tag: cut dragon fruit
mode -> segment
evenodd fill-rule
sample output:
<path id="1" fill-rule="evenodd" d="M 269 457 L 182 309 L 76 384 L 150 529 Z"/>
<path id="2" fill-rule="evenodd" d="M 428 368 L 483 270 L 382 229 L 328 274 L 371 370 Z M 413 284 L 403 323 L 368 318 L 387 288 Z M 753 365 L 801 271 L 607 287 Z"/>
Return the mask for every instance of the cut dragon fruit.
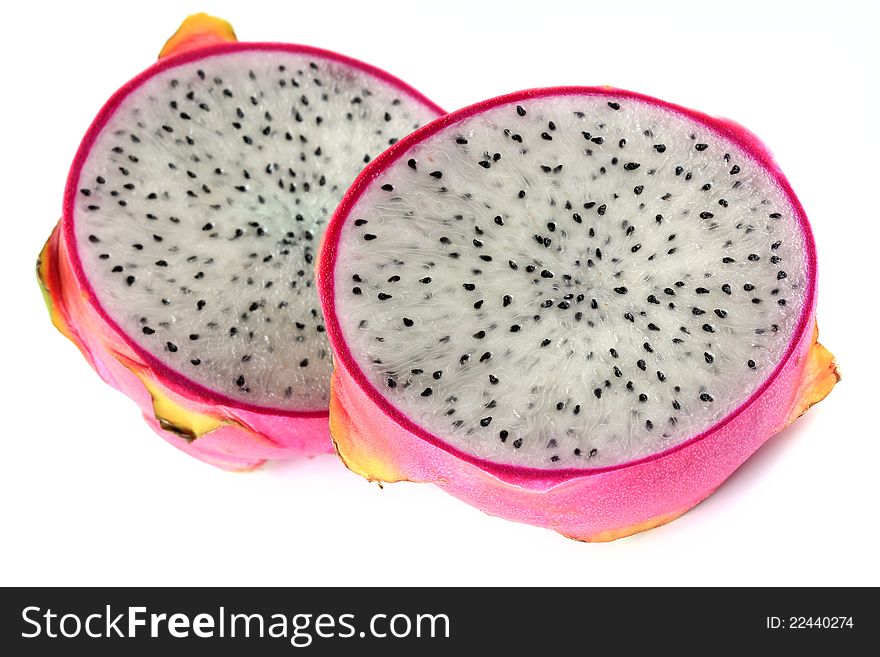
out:
<path id="1" fill-rule="evenodd" d="M 317 282 L 335 356 L 330 428 L 339 454 L 351 470 L 377 481 L 430 481 L 491 514 L 546 527 L 585 541 L 611 540 L 668 522 L 703 500 L 768 438 L 826 395 L 839 377 L 832 357 L 816 340 L 816 263 L 813 239 L 802 207 L 763 144 L 740 126 L 641 95 L 609 88 L 560 88 L 528 91 L 487 101 L 440 118 L 390 148 L 360 175 L 333 216 L 321 253 Z"/>
<path id="2" fill-rule="evenodd" d="M 367 162 L 410 131 L 443 112 L 406 84 L 368 65 L 329 52 L 298 45 L 237 42 L 229 23 L 201 14 L 188 18 L 162 51 L 161 61 L 124 86 L 100 111 L 76 155 L 65 194 L 62 219 L 41 254 L 38 271 L 54 322 L 78 347 L 105 380 L 138 401 L 149 423 L 176 446 L 207 462 L 233 469 L 255 467 L 266 459 L 331 451 L 327 421 L 331 361 L 313 278 L 313 257 L 327 221 L 351 181 Z"/>

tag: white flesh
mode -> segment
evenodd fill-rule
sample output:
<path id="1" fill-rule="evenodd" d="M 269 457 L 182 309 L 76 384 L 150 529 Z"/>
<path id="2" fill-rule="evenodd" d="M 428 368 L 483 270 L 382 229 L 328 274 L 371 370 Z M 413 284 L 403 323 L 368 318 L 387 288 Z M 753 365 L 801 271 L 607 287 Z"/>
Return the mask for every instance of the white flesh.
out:
<path id="1" fill-rule="evenodd" d="M 313 260 L 323 229 L 343 193 L 366 162 L 399 138 L 435 116 L 432 110 L 388 84 L 348 65 L 312 56 L 276 51 L 249 51 L 215 56 L 163 71 L 129 94 L 98 136 L 81 171 L 74 207 L 76 236 L 83 267 L 104 309 L 138 344 L 185 377 L 225 396 L 263 406 L 306 410 L 327 408 L 331 357 L 313 281 Z"/>
<path id="2" fill-rule="evenodd" d="M 336 270 L 336 301 L 343 332 L 357 362 L 378 390 L 416 424 L 465 452 L 498 462 L 540 467 L 591 467 L 612 465 L 660 451 L 707 429 L 743 402 L 770 374 L 786 351 L 805 298 L 804 236 L 791 208 L 772 177 L 726 138 L 687 118 L 639 101 L 599 96 L 567 96 L 531 100 L 500 106 L 452 125 L 413 147 L 375 180 L 353 209 L 343 231 Z"/>

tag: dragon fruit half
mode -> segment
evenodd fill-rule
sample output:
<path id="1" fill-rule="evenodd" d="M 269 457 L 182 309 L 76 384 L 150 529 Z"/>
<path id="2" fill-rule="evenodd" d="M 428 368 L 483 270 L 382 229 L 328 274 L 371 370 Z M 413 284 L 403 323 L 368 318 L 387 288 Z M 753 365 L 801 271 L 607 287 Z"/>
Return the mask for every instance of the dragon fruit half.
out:
<path id="1" fill-rule="evenodd" d="M 323 230 L 339 199 L 366 162 L 413 129 L 443 113 L 436 105 L 402 82 L 373 67 L 333 53 L 304 46 L 270 43 L 239 43 L 227 22 L 200 13 L 187 19 L 161 52 L 160 61 L 121 88 L 100 111 L 77 152 L 65 191 L 62 217 L 39 258 L 38 273 L 54 324 L 75 343 L 103 379 L 137 401 L 150 425 L 172 444 L 204 461 L 229 469 L 253 468 L 267 459 L 331 451 L 327 427 L 330 354 L 313 279 L 313 257 Z"/>
<path id="2" fill-rule="evenodd" d="M 741 126 L 645 96 L 610 88 L 536 89 L 490 100 L 440 118 L 389 148 L 359 176 L 332 217 L 320 255 L 317 280 L 335 361 L 330 409 L 331 432 L 338 452 L 349 468 L 373 481 L 429 481 L 488 513 L 553 529 L 580 540 L 609 541 L 671 521 L 704 499 L 765 441 L 826 395 L 839 378 L 833 356 L 816 341 L 816 250 L 804 210 L 765 147 Z"/>

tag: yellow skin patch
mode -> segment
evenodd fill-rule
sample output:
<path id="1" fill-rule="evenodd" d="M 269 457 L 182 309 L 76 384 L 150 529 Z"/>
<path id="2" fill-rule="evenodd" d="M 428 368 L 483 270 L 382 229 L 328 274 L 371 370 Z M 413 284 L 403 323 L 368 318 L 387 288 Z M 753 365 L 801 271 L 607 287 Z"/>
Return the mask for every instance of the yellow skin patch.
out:
<path id="1" fill-rule="evenodd" d="M 220 18 L 203 13 L 199 13 L 188 16 L 177 30 L 165 44 L 159 55 L 159 59 L 191 50 L 219 43 L 230 42 L 236 42 L 237 38 L 230 23 Z"/>
<path id="2" fill-rule="evenodd" d="M 786 426 L 802 415 L 812 406 L 825 398 L 841 378 L 836 360 L 833 355 L 818 341 L 818 326 L 814 324 L 813 337 L 813 343 L 808 353 L 800 386 L 797 392 L 792 410 L 787 422 Z"/>
<path id="3" fill-rule="evenodd" d="M 79 346 L 64 316 L 56 306 L 48 281 L 51 277 L 50 268 L 56 265 L 51 259 L 50 248 L 50 243 L 54 237 L 54 233 L 45 244 L 37 260 L 36 272 L 38 281 L 44 301 L 49 313 L 51 322 L 64 336 Z"/>
<path id="4" fill-rule="evenodd" d="M 571 536 L 567 536 L 576 540 L 593 543 L 600 542 L 608 542 L 623 538 L 663 525 L 676 519 L 685 513 L 688 509 L 655 517 L 641 523 L 618 529 L 604 531 L 586 538 L 582 538 Z"/>
<path id="5" fill-rule="evenodd" d="M 330 434 L 337 454 L 343 463 L 348 469 L 370 481 L 391 483 L 401 481 L 409 481 L 409 479 L 395 470 L 390 463 L 376 455 L 364 450 L 360 447 L 371 443 L 359 435 L 352 441 L 352 434 L 360 433 L 358 428 L 336 396 L 332 394 L 335 383 L 335 374 L 331 381 L 331 395 L 329 411 Z"/>
<path id="6" fill-rule="evenodd" d="M 125 357 L 115 354 L 117 360 L 136 376 L 141 382 L 151 397 L 154 415 L 162 428 L 179 436 L 189 443 L 225 425 L 234 423 L 229 420 L 187 409 L 167 395 L 152 379 L 150 374 Z"/>

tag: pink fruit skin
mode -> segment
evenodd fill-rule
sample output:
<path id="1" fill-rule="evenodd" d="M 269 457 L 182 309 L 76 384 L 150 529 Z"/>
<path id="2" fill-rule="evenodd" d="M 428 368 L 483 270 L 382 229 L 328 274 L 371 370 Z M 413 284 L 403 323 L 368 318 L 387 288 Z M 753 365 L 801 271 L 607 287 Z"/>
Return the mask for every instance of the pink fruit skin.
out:
<path id="1" fill-rule="evenodd" d="M 645 96 L 615 89 L 578 87 L 531 90 L 487 101 L 445 116 L 424 127 L 384 153 L 355 181 L 333 218 L 324 238 L 318 266 L 318 285 L 331 342 L 336 356 L 330 407 L 331 434 L 341 459 L 354 471 L 372 480 L 433 482 L 451 494 L 492 515 L 553 529 L 569 537 L 587 541 L 608 541 L 654 527 L 674 519 L 706 498 L 769 438 L 826 395 L 839 378 L 834 358 L 816 340 L 816 259 L 812 235 L 804 211 L 766 147 L 742 127 Z M 805 233 L 808 287 L 804 309 L 788 350 L 775 371 L 741 406 L 704 433 L 665 451 L 639 460 L 600 469 L 538 469 L 493 463 L 468 455 L 419 427 L 390 404 L 368 380 L 346 345 L 335 310 L 334 271 L 339 237 L 350 212 L 370 181 L 411 147 L 450 124 L 494 106 L 537 97 L 571 93 L 604 95 L 653 103 L 699 121 L 745 148 L 759 165 L 767 169 L 785 191 Z"/>
<path id="2" fill-rule="evenodd" d="M 311 456 L 331 451 L 327 430 L 327 413 L 323 411 L 295 414 L 247 408 L 233 403 L 224 404 L 178 376 L 166 376 L 152 369 L 150 363 L 95 306 L 93 301 L 76 280 L 63 231 L 55 228 L 41 257 L 42 280 L 51 293 L 53 318 L 59 327 L 79 348 L 87 360 L 105 382 L 132 398 L 141 409 L 149 425 L 172 445 L 204 461 L 228 470 L 244 470 L 259 466 L 267 459 L 287 458 L 294 455 Z M 161 427 L 154 406 L 154 397 L 146 387 L 147 382 L 157 391 L 187 411 L 216 418 L 222 425 L 192 440 Z"/>
<path id="3" fill-rule="evenodd" d="M 112 96 L 91 125 L 77 153 L 67 181 L 62 217 L 42 252 L 38 266 L 38 273 L 52 318 L 57 327 L 75 343 L 92 366 L 105 381 L 136 401 L 149 425 L 171 444 L 199 459 L 224 469 L 245 470 L 257 467 L 267 460 L 316 455 L 333 451 L 328 430 L 328 410 L 293 411 L 260 407 L 227 398 L 188 379 L 169 368 L 134 342 L 109 316 L 99 304 L 90 283 L 85 276 L 75 247 L 73 210 L 80 170 L 99 132 L 125 97 L 151 77 L 164 70 L 212 55 L 250 50 L 276 50 L 319 57 L 354 67 L 380 79 L 439 115 L 444 112 L 424 96 L 393 76 L 364 63 L 327 51 L 299 45 L 268 43 L 224 43 L 166 57 L 133 79 Z M 173 418 L 163 418 L 165 429 L 157 416 L 156 397 L 175 410 Z M 190 415 L 203 422 L 216 427 L 204 432 L 190 432 Z"/>

